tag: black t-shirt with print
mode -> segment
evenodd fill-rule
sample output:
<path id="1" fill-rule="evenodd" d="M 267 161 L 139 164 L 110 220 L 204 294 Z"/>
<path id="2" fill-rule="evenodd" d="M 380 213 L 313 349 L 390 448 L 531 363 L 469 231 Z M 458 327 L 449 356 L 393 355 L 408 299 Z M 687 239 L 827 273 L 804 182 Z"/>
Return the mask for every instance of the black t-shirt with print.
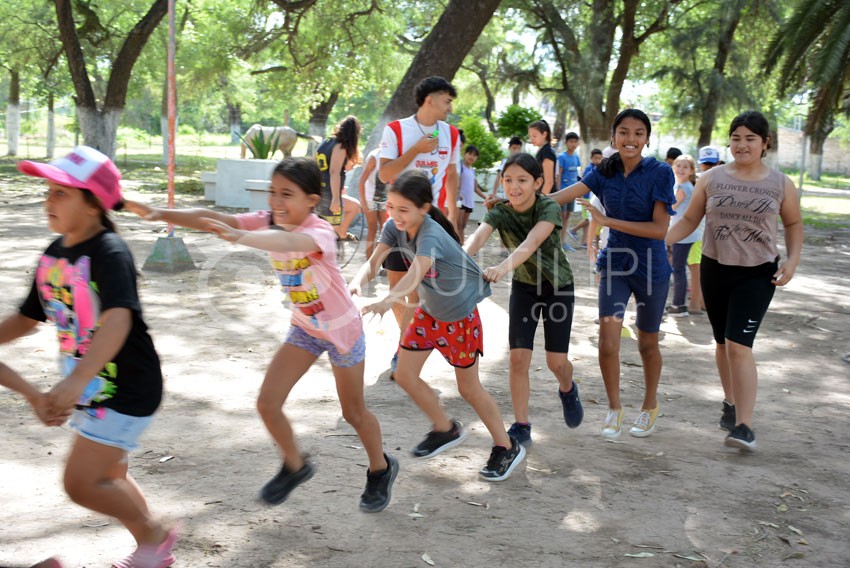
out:
<path id="1" fill-rule="evenodd" d="M 132 324 L 128 337 L 118 353 L 88 385 L 80 403 L 87 406 L 111 408 L 117 412 L 133 416 L 150 416 L 161 403 L 163 383 L 159 359 L 144 321 L 138 295 L 134 261 L 126 244 L 115 232 L 105 231 L 90 239 L 71 247 L 64 247 L 61 236 L 49 246 L 40 258 L 29 295 L 20 307 L 20 314 L 38 321 L 51 320 L 56 326 L 60 349 L 60 361 L 63 377 L 73 368 L 74 359 L 84 356 L 98 327 L 101 314 L 111 308 L 126 308 L 132 312 Z"/>

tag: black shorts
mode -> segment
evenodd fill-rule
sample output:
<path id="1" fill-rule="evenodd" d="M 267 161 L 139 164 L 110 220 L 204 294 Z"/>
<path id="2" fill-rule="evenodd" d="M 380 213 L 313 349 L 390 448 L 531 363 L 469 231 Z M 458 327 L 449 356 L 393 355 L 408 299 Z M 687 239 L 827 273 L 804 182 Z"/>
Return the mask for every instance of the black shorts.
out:
<path id="1" fill-rule="evenodd" d="M 461 205 L 460 204 L 459 208 L 462 212 L 463 211 L 470 213 L 473 211 L 473 208 L 468 207 Z"/>
<path id="2" fill-rule="evenodd" d="M 509 302 L 509 345 L 511 349 L 533 349 L 535 333 L 542 314 L 544 330 L 544 347 L 547 352 L 560 353 L 568 353 L 575 300 L 574 285 L 570 283 L 557 290 L 547 281 L 534 285 L 527 284 L 513 280 Z"/>
<path id="3" fill-rule="evenodd" d="M 778 267 L 778 260 L 751 267 L 723 265 L 703 254 L 700 267 L 700 282 L 707 314 L 711 324 L 715 341 L 719 344 L 724 344 L 727 339 L 751 348 L 776 289 L 772 279 Z"/>
<path id="4" fill-rule="evenodd" d="M 385 259 L 382 265 L 387 271 L 407 272 L 411 263 L 402 251 L 394 248 Z"/>

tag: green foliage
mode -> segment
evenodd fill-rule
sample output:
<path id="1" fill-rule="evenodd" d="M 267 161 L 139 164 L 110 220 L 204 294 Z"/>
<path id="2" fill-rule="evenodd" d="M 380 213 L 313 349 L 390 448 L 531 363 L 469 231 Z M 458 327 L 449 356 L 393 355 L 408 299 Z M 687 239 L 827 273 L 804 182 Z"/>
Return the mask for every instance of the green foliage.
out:
<path id="1" fill-rule="evenodd" d="M 521 105 L 512 104 L 505 109 L 496 119 L 497 133 L 500 137 L 507 138 L 518 136 L 524 139 L 527 137 L 528 125 L 533 122 L 542 118 L 542 115 L 535 109 L 519 106 Z"/>
<path id="2" fill-rule="evenodd" d="M 459 123 L 458 127 L 462 129 L 466 138 L 466 145 L 474 145 L 478 147 L 479 151 L 479 157 L 475 165 L 476 170 L 480 171 L 484 171 L 503 158 L 503 153 L 499 143 L 495 136 L 484 126 L 480 116 L 469 115 L 462 118 Z"/>
<path id="3" fill-rule="evenodd" d="M 280 136 L 276 127 L 272 130 L 272 134 L 266 138 L 263 130 L 259 130 L 251 141 L 247 141 L 240 135 L 242 141 L 250 151 L 255 159 L 270 159 L 276 150 L 277 151 L 280 144 Z"/>

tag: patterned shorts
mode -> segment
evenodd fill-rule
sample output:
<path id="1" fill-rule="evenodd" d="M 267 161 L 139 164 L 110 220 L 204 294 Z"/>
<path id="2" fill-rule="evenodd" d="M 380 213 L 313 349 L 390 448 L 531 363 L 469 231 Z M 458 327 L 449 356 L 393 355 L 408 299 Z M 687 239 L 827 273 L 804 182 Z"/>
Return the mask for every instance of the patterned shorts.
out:
<path id="1" fill-rule="evenodd" d="M 292 325 L 286 338 L 285 342 L 308 352 L 317 357 L 321 356 L 326 350 L 332 366 L 345 368 L 356 365 L 365 360 L 365 335 L 362 333 L 350 351 L 346 353 L 339 352 L 335 345 L 329 341 L 313 337 L 308 334 L 301 328 L 295 325 Z"/>
<path id="2" fill-rule="evenodd" d="M 435 319 L 420 307 L 416 309 L 411 323 L 406 330 L 400 343 L 401 347 L 413 351 L 423 351 L 437 349 L 452 366 L 462 368 L 471 367 L 476 361 L 478 356 L 483 354 L 483 329 L 477 308 L 468 316 L 456 322 L 443 322 Z"/>

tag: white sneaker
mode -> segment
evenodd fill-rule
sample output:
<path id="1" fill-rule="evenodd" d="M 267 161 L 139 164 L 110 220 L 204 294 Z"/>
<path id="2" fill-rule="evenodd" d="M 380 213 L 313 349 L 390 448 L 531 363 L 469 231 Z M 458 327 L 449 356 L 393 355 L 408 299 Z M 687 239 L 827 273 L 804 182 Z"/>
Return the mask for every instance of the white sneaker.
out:
<path id="1" fill-rule="evenodd" d="M 620 409 L 609 409 L 601 432 L 602 436 L 608 439 L 616 439 L 622 434 L 622 423 L 624 415 L 624 411 L 621 407 Z"/>

